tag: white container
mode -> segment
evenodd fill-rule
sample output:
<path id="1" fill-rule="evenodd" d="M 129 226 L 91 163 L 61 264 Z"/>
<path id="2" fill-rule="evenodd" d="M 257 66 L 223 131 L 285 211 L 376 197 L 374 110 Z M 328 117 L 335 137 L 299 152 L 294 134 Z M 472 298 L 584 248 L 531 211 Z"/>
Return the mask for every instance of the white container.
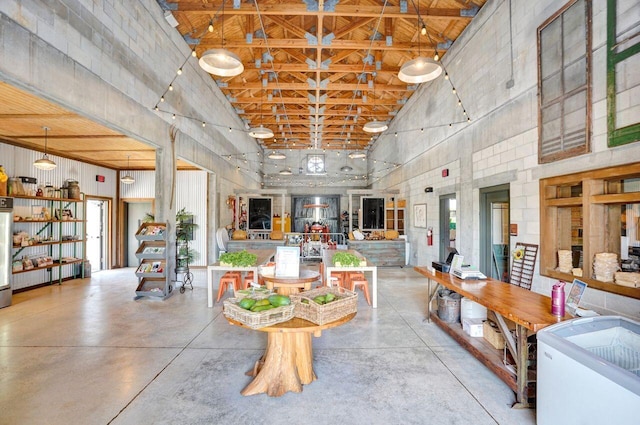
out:
<path id="1" fill-rule="evenodd" d="M 600 424 L 637 425 L 640 417 L 640 322 L 616 316 L 602 316 L 598 317 L 573 319 L 544 328 L 537 335 L 537 425 L 572 424 Z"/>
<path id="2" fill-rule="evenodd" d="M 483 337 L 483 325 L 484 319 L 467 318 L 462 320 L 463 331 L 472 337 Z"/>
<path id="3" fill-rule="evenodd" d="M 467 298 L 463 297 L 461 301 L 461 322 L 465 319 L 478 319 L 487 320 L 487 308 Z"/>

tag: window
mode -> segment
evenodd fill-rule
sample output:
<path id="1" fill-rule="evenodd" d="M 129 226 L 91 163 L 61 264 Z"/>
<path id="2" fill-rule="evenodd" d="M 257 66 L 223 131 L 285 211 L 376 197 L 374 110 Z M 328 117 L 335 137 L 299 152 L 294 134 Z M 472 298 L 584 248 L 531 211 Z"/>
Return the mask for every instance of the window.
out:
<path id="1" fill-rule="evenodd" d="M 586 153 L 590 151 L 590 113 L 591 103 L 590 96 L 591 38 L 590 18 L 591 14 L 591 0 L 572 0 L 553 16 L 538 28 L 538 59 L 539 63 L 538 82 L 539 91 L 538 95 L 539 113 L 538 119 L 539 139 L 539 163 L 546 163 Z"/>
<path id="2" fill-rule="evenodd" d="M 307 169 L 309 173 L 314 174 L 320 174 L 325 172 L 325 166 L 324 155 L 308 155 L 307 164 Z"/>
<path id="3" fill-rule="evenodd" d="M 640 74 L 637 70 L 640 66 L 640 30 L 638 26 L 637 0 L 608 0 L 607 11 L 607 72 L 608 146 L 617 146 L 640 140 L 640 123 L 638 119 L 640 115 L 640 97 L 636 94 L 640 86 Z"/>

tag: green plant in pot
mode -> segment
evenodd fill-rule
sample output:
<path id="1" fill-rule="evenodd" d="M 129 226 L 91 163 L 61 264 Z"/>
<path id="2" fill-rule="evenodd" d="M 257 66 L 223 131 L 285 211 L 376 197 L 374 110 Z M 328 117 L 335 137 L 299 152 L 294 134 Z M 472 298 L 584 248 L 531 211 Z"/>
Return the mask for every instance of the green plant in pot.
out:
<path id="1" fill-rule="evenodd" d="M 199 258 L 198 252 L 189 248 L 189 241 L 193 239 L 193 233 L 198 228 L 197 224 L 193 222 L 193 214 L 184 208 L 183 208 L 176 212 L 176 243 L 177 247 L 176 260 L 176 272 L 184 272 L 188 265 L 192 263 Z M 151 213 L 146 213 L 143 219 L 144 222 L 155 222 L 155 216 Z"/>

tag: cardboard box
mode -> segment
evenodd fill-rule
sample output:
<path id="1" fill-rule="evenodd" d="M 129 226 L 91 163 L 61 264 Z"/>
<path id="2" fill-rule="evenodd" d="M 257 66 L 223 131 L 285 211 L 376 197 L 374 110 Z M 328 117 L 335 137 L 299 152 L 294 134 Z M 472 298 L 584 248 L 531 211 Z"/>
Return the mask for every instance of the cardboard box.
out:
<path id="1" fill-rule="evenodd" d="M 462 321 L 463 331 L 472 337 L 483 337 L 483 319 L 466 318 Z"/>

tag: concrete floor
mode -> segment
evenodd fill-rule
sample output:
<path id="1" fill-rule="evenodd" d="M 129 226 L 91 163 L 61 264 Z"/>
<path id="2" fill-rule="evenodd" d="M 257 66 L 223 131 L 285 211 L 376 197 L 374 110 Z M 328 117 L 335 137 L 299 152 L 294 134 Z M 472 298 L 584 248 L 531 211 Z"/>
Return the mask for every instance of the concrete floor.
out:
<path id="1" fill-rule="evenodd" d="M 379 269 L 379 308 L 373 311 L 360 296 L 357 317 L 344 326 L 325 331 L 320 338 L 314 338 L 314 366 L 318 379 L 305 387 L 302 393 L 288 393 L 278 399 L 262 395 L 243 397 L 239 393 L 250 380 L 245 374 L 261 354 L 267 337 L 262 333 L 230 326 L 222 315 L 220 302 L 212 310 L 206 307 L 206 271 L 195 271 L 195 289 L 184 294 L 177 293 L 165 301 L 133 298 L 137 282 L 132 268 L 94 273 L 92 279 L 76 280 L 15 295 L 11 307 L 0 309 L 0 424 L 394 424 L 535 424 L 535 410 L 510 409 L 515 397 L 510 389 L 434 324 L 425 323 L 426 280 L 411 269 Z"/>

